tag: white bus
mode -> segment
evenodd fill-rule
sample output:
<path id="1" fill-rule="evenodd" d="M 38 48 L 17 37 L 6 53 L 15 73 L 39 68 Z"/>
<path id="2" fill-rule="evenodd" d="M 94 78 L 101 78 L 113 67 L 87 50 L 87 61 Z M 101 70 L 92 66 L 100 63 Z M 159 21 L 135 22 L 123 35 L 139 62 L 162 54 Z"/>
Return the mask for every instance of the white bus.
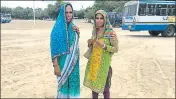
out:
<path id="1" fill-rule="evenodd" d="M 149 34 L 153 36 L 158 36 L 161 32 L 161 35 L 165 37 L 169 37 L 174 35 L 176 26 L 175 24 L 176 12 L 175 7 L 176 7 L 175 3 L 176 3 L 175 1 L 153 0 L 140 0 L 138 1 L 130 1 L 125 4 L 124 7 L 122 22 L 122 30 L 139 31 L 149 31 Z"/>
<path id="2" fill-rule="evenodd" d="M 8 14 L 0 13 L 1 17 L 1 23 L 10 23 L 12 19 L 11 16 L 11 14 Z"/>

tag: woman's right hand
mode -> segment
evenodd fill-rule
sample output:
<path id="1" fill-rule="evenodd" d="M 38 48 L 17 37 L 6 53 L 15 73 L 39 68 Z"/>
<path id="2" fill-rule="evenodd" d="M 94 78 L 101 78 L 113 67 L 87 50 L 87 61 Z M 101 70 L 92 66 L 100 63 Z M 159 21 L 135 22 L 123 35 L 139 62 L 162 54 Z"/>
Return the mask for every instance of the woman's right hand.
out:
<path id="1" fill-rule="evenodd" d="M 93 39 L 88 39 L 88 43 L 89 45 L 93 44 L 94 39 L 93 41 Z"/>
<path id="2" fill-rule="evenodd" d="M 55 65 L 54 68 L 54 74 L 57 76 L 61 76 L 61 71 L 59 66 L 57 65 Z"/>

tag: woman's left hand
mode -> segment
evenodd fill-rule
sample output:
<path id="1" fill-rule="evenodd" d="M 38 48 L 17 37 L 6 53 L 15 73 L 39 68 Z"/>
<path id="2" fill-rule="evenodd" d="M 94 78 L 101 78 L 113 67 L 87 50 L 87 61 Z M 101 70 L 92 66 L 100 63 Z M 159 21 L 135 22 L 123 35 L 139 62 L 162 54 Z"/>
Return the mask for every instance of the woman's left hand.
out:
<path id="1" fill-rule="evenodd" d="M 73 26 L 73 31 L 77 32 L 78 34 L 79 32 L 79 28 L 77 26 Z"/>
<path id="2" fill-rule="evenodd" d="M 73 26 L 73 31 L 75 31 L 78 35 L 79 38 L 80 36 L 80 32 L 78 27 L 77 26 Z"/>

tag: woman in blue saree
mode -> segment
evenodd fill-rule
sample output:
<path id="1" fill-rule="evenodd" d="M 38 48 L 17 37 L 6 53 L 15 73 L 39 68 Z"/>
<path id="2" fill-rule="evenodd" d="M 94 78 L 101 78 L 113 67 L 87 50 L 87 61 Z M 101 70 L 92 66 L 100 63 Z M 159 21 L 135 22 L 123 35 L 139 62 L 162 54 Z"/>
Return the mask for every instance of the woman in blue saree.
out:
<path id="1" fill-rule="evenodd" d="M 71 4 L 69 3 L 62 5 L 60 9 L 59 15 L 53 28 L 50 37 L 50 47 L 52 60 L 54 68 L 54 72 L 57 77 L 58 87 L 57 94 L 57 98 L 79 98 L 80 96 L 80 83 L 79 64 L 79 50 L 78 46 L 79 36 L 79 29 L 74 25 L 72 21 L 73 17 L 73 9 Z"/>

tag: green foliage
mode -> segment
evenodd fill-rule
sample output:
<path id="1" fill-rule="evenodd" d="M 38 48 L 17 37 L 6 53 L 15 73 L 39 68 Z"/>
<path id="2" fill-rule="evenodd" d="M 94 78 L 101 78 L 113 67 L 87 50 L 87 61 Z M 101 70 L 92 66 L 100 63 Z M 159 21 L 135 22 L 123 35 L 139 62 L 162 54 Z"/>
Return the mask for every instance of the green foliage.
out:
<path id="1" fill-rule="evenodd" d="M 78 19 L 83 19 L 85 14 L 84 12 L 86 11 L 82 9 L 78 11 L 74 11 L 74 17 L 78 17 Z"/>
<path id="2" fill-rule="evenodd" d="M 94 13 L 95 15 L 96 10 L 93 6 L 92 8 L 90 7 L 86 9 L 85 13 L 85 17 L 89 19 L 93 19 L 94 17 Z"/>
<path id="3" fill-rule="evenodd" d="M 91 7 L 86 8 L 85 11 L 85 17 L 89 19 L 93 19 L 94 15 L 97 10 L 105 10 L 107 12 L 122 12 L 124 7 L 124 4 L 130 0 L 126 1 L 128 0 L 124 1 L 114 1 L 116 0 L 112 1 L 102 0 L 103 1 L 95 0 L 94 5 Z"/>
<path id="4" fill-rule="evenodd" d="M 2 7 L 1 8 L 1 13 L 12 13 L 12 8 Z"/>
<path id="5" fill-rule="evenodd" d="M 87 9 L 82 9 L 78 11 L 74 11 L 74 17 L 78 17 L 80 19 L 84 18 L 93 19 L 94 15 L 96 11 L 101 9 L 106 11 L 109 12 L 121 12 L 123 11 L 123 7 L 126 2 L 128 2 L 127 0 L 125 1 L 112 1 L 102 0 L 104 1 L 95 0 L 94 5 L 90 7 L 85 8 Z M 68 2 L 63 2 L 63 0 L 57 0 L 57 2 L 53 5 L 54 4 L 49 4 L 44 10 L 40 8 L 36 8 L 35 11 L 36 19 L 50 18 L 55 19 L 56 19 L 59 13 L 60 7 L 64 4 Z M 10 13 L 12 16 L 12 18 L 23 19 L 33 19 L 33 9 L 28 7 L 27 8 L 17 7 L 15 8 L 1 7 L 1 13 Z"/>

